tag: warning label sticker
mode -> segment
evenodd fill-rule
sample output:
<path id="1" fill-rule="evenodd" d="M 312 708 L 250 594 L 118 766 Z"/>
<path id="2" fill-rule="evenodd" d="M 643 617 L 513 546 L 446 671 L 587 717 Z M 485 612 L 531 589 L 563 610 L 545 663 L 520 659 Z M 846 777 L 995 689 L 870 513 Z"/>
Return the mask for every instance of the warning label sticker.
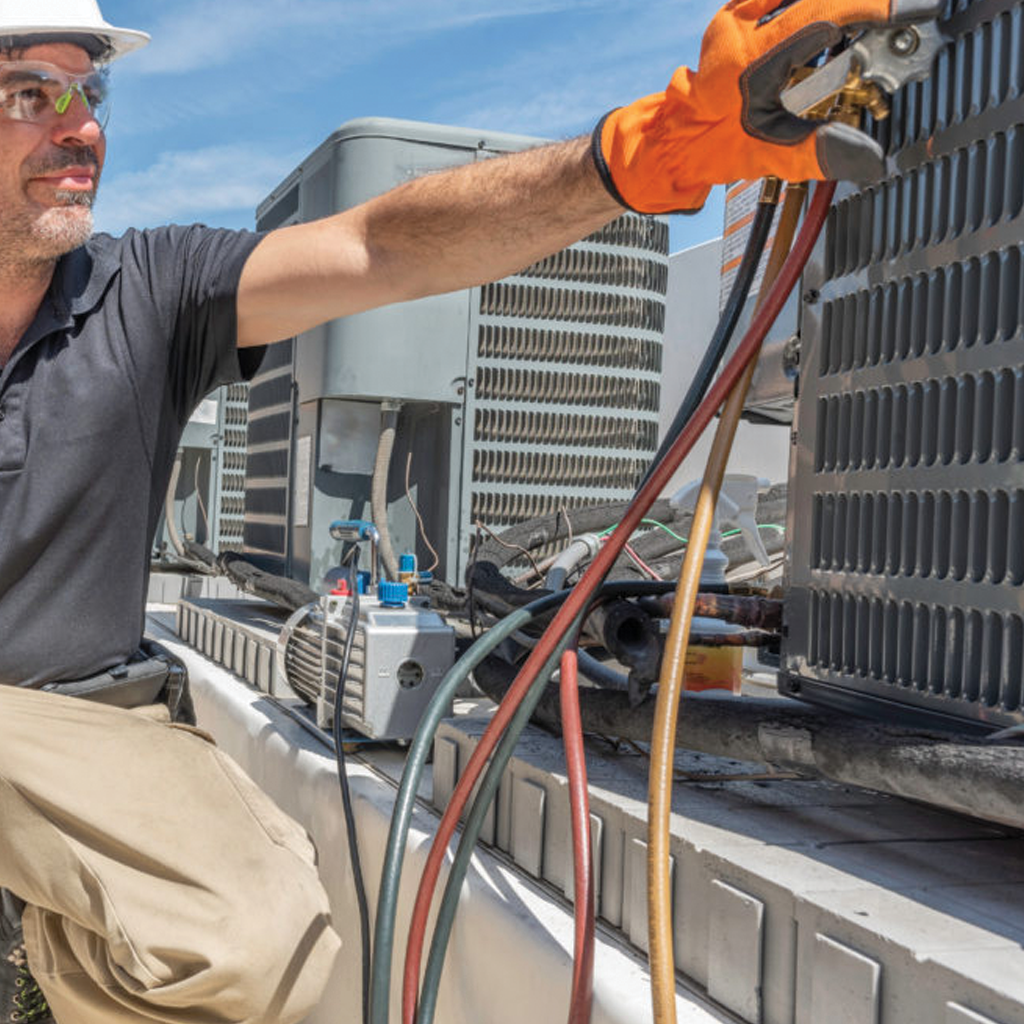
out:
<path id="1" fill-rule="evenodd" d="M 755 215 L 762 186 L 761 180 L 736 182 L 728 187 L 726 194 L 720 290 L 719 311 L 724 308 L 741 264 Z M 756 296 L 763 277 L 774 236 L 773 232 L 769 237 L 749 293 Z"/>

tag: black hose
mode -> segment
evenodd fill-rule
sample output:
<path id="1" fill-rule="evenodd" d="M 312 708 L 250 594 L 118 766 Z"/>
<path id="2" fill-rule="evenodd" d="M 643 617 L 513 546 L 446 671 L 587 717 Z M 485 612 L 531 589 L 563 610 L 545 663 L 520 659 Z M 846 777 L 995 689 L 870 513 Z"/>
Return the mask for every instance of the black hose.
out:
<path id="1" fill-rule="evenodd" d="M 246 557 L 234 552 L 223 552 L 218 557 L 218 564 L 223 572 L 239 589 L 291 611 L 294 611 L 319 599 L 319 595 L 310 588 L 300 582 L 265 571 L 256 566 Z"/>
<path id="2" fill-rule="evenodd" d="M 774 216 L 776 203 L 761 201 L 759 203 L 741 263 L 719 322 L 686 394 L 639 487 L 642 488 L 692 417 L 712 382 L 737 325 L 763 253 Z"/>
<path id="3" fill-rule="evenodd" d="M 355 566 L 349 566 L 349 582 L 351 607 L 348 630 L 336 687 L 332 720 L 332 731 L 339 782 L 342 796 L 347 838 L 359 915 L 362 963 L 362 1014 L 363 1024 L 369 1024 L 369 1010 L 371 970 L 370 929 L 368 904 L 357 840 L 356 825 L 347 773 L 342 730 L 342 707 L 345 688 L 358 621 L 359 601 Z"/>
<path id="4" fill-rule="evenodd" d="M 568 541 L 571 535 L 600 531 L 616 524 L 629 507 L 629 500 L 600 505 L 584 507 L 533 519 L 511 526 L 497 538 L 490 538 L 481 545 L 476 553 L 476 563 L 491 563 L 499 569 L 523 555 L 521 549 L 532 550 L 562 541 Z M 669 521 L 675 513 L 667 499 L 660 499 L 651 506 L 649 517 L 661 521 Z M 531 599 L 536 597 L 536 592 L 531 592 Z"/>

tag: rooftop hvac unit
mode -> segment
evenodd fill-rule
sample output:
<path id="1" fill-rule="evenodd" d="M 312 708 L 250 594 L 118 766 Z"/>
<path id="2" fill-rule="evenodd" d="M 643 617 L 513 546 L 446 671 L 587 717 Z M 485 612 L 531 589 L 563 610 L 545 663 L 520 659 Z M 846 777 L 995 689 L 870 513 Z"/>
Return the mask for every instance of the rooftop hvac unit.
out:
<path id="1" fill-rule="evenodd" d="M 667 222 L 629 213 L 585 240 L 504 280 L 479 288 L 403 303 L 331 322 L 273 350 L 251 389 L 244 549 L 274 569 L 316 584 L 338 559 L 327 530 L 331 520 L 371 518 L 371 479 L 377 465 L 382 419 L 398 418 L 387 481 L 388 521 L 395 551 L 416 551 L 421 569 L 433 562 L 425 537 L 437 552 L 436 573 L 454 583 L 463 579 L 476 522 L 495 529 L 540 515 L 630 496 L 656 447 L 667 268 Z M 266 229 L 321 217 L 354 205 L 420 174 L 538 145 L 539 139 L 380 119 L 365 119 L 345 124 L 307 159 L 258 208 L 258 227 Z"/>
<path id="2" fill-rule="evenodd" d="M 1024 666 L 1024 250 L 1024 10 L 1020 3 L 957 3 L 946 29 L 951 37 L 928 80 L 897 93 L 890 118 L 873 126 L 896 172 L 878 186 L 845 193 L 835 205 L 803 287 L 801 372 L 789 509 L 790 558 L 782 689 L 809 699 L 860 709 L 874 706 L 981 729 L 1024 722 L 1021 701 Z"/>

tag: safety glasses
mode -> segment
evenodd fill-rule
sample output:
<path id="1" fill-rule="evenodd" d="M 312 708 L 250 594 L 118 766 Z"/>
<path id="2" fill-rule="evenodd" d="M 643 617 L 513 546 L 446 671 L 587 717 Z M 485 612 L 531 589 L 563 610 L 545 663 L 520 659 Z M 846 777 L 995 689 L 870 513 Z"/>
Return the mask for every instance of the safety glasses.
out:
<path id="1" fill-rule="evenodd" d="M 27 61 L 0 62 L 0 115 L 12 120 L 27 122 L 44 123 L 65 114 L 78 97 L 101 127 L 105 129 L 109 116 L 108 82 L 105 70 L 94 70 L 81 74 L 71 74 L 56 66 L 45 62 Z"/>

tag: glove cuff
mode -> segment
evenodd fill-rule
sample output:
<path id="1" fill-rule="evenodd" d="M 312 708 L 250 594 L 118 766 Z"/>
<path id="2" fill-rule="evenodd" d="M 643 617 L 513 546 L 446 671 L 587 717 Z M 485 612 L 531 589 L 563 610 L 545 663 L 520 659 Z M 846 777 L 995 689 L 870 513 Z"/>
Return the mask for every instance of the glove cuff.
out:
<path id="1" fill-rule="evenodd" d="M 614 108 L 601 118 L 590 137 L 594 164 L 609 194 L 626 209 L 643 214 L 697 213 L 702 207 L 711 188 L 707 183 L 689 180 L 683 168 L 686 144 L 670 137 L 666 138 L 656 127 L 665 98 L 663 93 L 644 98 L 627 107 Z"/>
<path id="2" fill-rule="evenodd" d="M 627 209 L 636 211 L 624 198 L 616 185 L 604 154 L 602 139 L 603 131 L 606 123 L 611 115 L 621 108 L 614 108 L 601 117 L 591 135 L 591 149 L 593 160 L 602 181 L 610 195 L 621 205 Z"/>

